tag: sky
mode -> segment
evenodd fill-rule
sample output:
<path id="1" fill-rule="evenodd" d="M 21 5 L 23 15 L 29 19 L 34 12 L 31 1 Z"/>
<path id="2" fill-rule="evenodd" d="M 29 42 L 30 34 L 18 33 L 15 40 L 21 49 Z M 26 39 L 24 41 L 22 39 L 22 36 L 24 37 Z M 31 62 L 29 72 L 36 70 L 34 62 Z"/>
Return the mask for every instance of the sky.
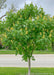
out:
<path id="1" fill-rule="evenodd" d="M 11 9 L 11 4 L 15 4 L 14 5 L 17 9 L 18 11 L 19 9 L 24 7 L 25 3 L 27 4 L 31 4 L 29 3 L 33 2 L 33 4 L 37 4 L 38 8 L 39 7 L 41 6 L 44 10 L 46 13 L 46 14 L 50 14 L 52 17 L 54 14 L 54 0 L 8 0 L 6 1 L 7 7 L 6 8 L 1 10 L 0 13 L 0 17 L 6 13 L 6 11 L 8 11 L 10 7 Z"/>

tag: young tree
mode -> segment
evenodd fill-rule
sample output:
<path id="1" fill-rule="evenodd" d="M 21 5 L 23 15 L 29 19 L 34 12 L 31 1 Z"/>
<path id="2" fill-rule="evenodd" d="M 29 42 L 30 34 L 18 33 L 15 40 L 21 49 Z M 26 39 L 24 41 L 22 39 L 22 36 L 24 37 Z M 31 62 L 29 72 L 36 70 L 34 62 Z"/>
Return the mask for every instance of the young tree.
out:
<path id="1" fill-rule="evenodd" d="M 43 8 L 39 8 L 39 10 L 35 4 L 35 7 L 32 3 L 29 5 L 25 5 L 24 9 L 17 10 L 19 11 L 16 13 L 9 13 L 6 18 L 6 24 L 7 28 L 4 29 L 6 29 L 5 34 L 3 34 L 1 39 L 4 45 L 7 46 L 12 45 L 10 47 L 12 48 L 10 49 L 15 49 L 16 50 L 16 54 L 18 54 L 18 53 L 22 55 L 24 56 L 22 56 L 23 60 L 28 61 L 28 68 L 29 66 L 28 71 L 28 75 L 30 75 L 31 62 L 31 58 L 34 60 L 33 54 L 34 50 L 38 47 L 37 44 L 39 43 L 43 44 L 42 48 L 43 46 L 46 47 L 44 46 L 47 45 L 43 43 L 45 43 L 49 42 L 50 43 L 51 42 L 51 38 L 53 30 L 53 27 L 54 25 L 51 24 L 52 20 L 52 18 L 48 17 L 47 18 L 47 14 L 46 16 L 43 10 Z"/>

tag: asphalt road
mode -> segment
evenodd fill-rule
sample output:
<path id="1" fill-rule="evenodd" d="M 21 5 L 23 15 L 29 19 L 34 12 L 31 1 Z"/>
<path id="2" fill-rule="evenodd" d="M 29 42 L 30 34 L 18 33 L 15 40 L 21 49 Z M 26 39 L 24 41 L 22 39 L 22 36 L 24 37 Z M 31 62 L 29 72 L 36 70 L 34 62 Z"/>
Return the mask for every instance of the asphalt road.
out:
<path id="1" fill-rule="evenodd" d="M 16 55 L 0 55 L 0 67 L 28 67 L 28 63 L 24 61 L 22 61 L 22 56 L 20 55 L 14 56 Z M 35 60 L 36 61 L 32 61 L 31 59 L 31 67 L 54 67 L 54 54 L 36 54 L 35 56 L 34 54 Z"/>

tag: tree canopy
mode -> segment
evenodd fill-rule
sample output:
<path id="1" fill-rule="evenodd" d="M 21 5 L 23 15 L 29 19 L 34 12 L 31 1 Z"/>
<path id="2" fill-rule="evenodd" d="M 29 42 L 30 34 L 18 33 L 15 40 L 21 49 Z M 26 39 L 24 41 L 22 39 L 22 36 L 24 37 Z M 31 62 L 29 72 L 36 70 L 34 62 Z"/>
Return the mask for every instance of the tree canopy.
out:
<path id="1" fill-rule="evenodd" d="M 24 56 L 22 56 L 25 61 L 28 61 L 29 58 L 29 70 L 28 75 L 30 75 L 30 58 L 34 59 L 33 55 L 33 51 L 36 50 L 37 50 L 38 47 L 44 47 L 42 46 L 46 47 L 46 44 L 51 43 L 52 37 L 53 37 L 54 25 L 53 18 L 48 15 L 47 16 L 43 10 L 43 8 L 38 8 L 35 4 L 35 6 L 31 3 L 30 5 L 26 5 L 25 3 L 25 7 L 22 9 L 18 10 L 18 12 L 16 13 L 12 13 L 14 12 L 7 13 L 6 20 L 4 23 L 4 27 L 5 33 L 2 34 L 1 40 L 4 46 L 11 46 L 9 47 L 13 50 L 16 50 L 16 54 L 18 54 L 18 53 L 22 55 Z"/>
<path id="2" fill-rule="evenodd" d="M 27 60 L 27 58 L 32 57 L 33 51 L 36 50 L 36 49 L 40 43 L 42 48 L 44 44 L 44 48 L 45 47 L 47 42 L 51 43 L 50 42 L 50 40 L 52 36 L 53 28 L 54 26 L 52 22 L 52 18 L 50 18 L 50 16 L 45 15 L 45 11 L 44 13 L 43 8 L 39 8 L 38 10 L 38 8 L 35 4 L 35 7 L 32 3 L 29 5 L 25 5 L 24 9 L 17 10 L 19 11 L 17 13 L 13 13 L 11 12 L 8 14 L 7 15 L 5 23 L 6 23 L 7 28 L 5 28 L 6 30 L 5 34 L 3 36 L 4 38 L 3 39 L 4 45 L 8 45 L 7 46 L 11 44 L 11 49 L 16 49 L 16 52 L 20 54 L 23 54 L 23 59 Z"/>

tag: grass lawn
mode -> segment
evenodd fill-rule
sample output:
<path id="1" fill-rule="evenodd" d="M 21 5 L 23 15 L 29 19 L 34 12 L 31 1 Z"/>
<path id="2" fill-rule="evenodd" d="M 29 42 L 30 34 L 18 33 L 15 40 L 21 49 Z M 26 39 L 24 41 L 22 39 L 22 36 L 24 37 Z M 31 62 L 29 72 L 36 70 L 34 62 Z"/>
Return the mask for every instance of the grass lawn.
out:
<path id="1" fill-rule="evenodd" d="M 42 51 L 34 51 L 34 54 L 54 54 L 54 51 L 50 50 L 46 51 L 45 49 L 45 51 L 41 50 Z"/>
<path id="2" fill-rule="evenodd" d="M 0 54 L 15 54 L 17 52 L 14 50 L 6 50 L 0 49 Z"/>
<path id="3" fill-rule="evenodd" d="M 47 50 L 43 51 L 44 50 L 40 51 L 34 51 L 33 55 L 34 54 L 54 54 L 54 51 L 50 50 L 46 51 Z M 14 50 L 8 50 L 0 49 L 0 54 L 15 54 L 17 52 Z"/>
<path id="4" fill-rule="evenodd" d="M 26 75 L 27 72 L 28 72 L 28 68 L 14 68 L 14 67 L 12 67 L 10 68 L 10 67 L 0 67 L 0 75 Z M 31 73 L 34 73 L 33 75 L 54 75 L 54 68 L 33 68 L 31 69 Z M 35 73 L 37 73 L 35 74 Z M 32 74 L 31 74 L 32 75 Z"/>

